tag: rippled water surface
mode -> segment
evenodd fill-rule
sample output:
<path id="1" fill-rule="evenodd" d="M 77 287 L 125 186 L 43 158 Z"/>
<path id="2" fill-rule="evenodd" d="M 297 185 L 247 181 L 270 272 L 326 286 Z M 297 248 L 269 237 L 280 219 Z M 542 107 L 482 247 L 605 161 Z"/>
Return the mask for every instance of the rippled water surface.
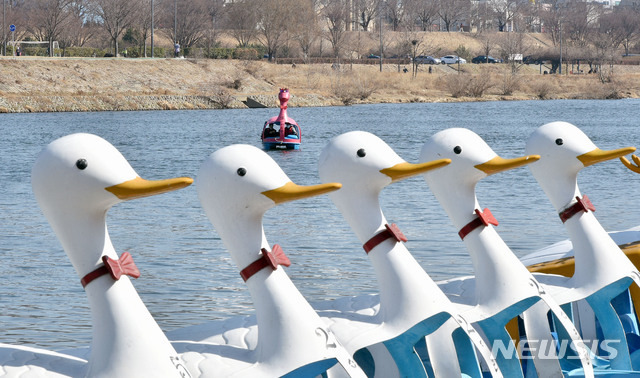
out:
<path id="1" fill-rule="evenodd" d="M 246 143 L 260 147 L 259 134 L 263 120 L 278 113 L 273 109 L 238 110 L 19 114 L 0 114 L 0 210 L 0 342 L 30 344 L 55 349 L 84 346 L 91 341 L 89 304 L 76 274 L 31 193 L 30 172 L 38 151 L 56 138 L 75 132 L 90 132 L 105 138 L 121 151 L 142 178 L 157 179 L 181 176 L 196 177 L 201 162 L 214 150 L 233 143 Z M 579 126 L 602 149 L 640 145 L 640 100 L 614 101 L 539 101 L 444 104 L 406 104 L 319 108 L 290 108 L 289 113 L 303 128 L 303 150 L 290 152 L 268 152 L 297 184 L 318 184 L 317 160 L 324 145 L 332 137 L 351 130 L 365 130 L 377 134 L 409 162 L 417 162 L 421 145 L 435 132 L 452 127 L 465 127 L 477 132 L 502 157 L 522 156 L 526 139 L 535 128 L 550 121 L 563 120 Z M 166 330 L 252 312 L 252 302 L 238 271 L 200 206 L 194 186 L 173 193 L 117 204 L 106 216 L 112 240 L 119 253 L 130 251 L 143 275 L 133 283 L 161 327 Z M 327 196 L 280 205 L 268 211 L 264 219 L 266 235 L 271 244 L 279 243 L 294 263 L 286 271 L 310 302 L 377 291 L 372 269 L 360 245 Z M 455 230 L 422 179 L 414 178 L 387 187 L 382 193 L 382 207 L 389 221 L 397 223 L 410 240 L 406 245 L 434 279 L 439 280 L 472 273 L 470 260 Z M 489 207 L 500 222 L 498 231 L 519 257 L 567 237 L 551 206 L 526 167 L 486 178 L 476 188 L 481 207 Z M 597 205 L 596 215 L 607 230 L 625 229 L 640 224 L 640 176 L 629 172 L 617 160 L 588 167 L 579 176 L 580 189 Z"/>

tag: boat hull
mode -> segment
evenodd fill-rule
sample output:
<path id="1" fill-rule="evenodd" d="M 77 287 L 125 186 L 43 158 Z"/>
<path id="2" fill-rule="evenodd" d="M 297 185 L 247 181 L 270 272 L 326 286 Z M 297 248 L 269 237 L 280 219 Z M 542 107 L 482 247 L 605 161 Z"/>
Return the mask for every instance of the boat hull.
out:
<path id="1" fill-rule="evenodd" d="M 266 150 L 299 150 L 300 148 L 300 141 L 288 142 L 272 141 L 274 142 L 267 141 L 263 141 L 263 148 Z"/>

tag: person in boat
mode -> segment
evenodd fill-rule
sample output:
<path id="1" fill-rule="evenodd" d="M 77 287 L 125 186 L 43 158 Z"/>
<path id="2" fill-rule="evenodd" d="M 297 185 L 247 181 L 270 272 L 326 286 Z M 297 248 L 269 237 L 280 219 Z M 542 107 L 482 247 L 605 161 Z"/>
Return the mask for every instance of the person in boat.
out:
<path id="1" fill-rule="evenodd" d="M 274 129 L 274 125 L 272 124 L 270 124 L 268 128 L 266 128 L 264 132 L 264 136 L 265 138 L 274 137 L 278 136 L 279 133 Z"/>
<path id="2" fill-rule="evenodd" d="M 293 135 L 297 137 L 297 133 L 296 128 L 292 125 L 288 124 L 285 130 L 285 135 Z"/>

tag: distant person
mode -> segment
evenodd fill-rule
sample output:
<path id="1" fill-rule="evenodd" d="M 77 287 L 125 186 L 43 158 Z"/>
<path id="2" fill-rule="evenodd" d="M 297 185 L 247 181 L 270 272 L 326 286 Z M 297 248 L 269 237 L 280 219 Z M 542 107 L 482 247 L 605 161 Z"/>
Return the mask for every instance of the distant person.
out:
<path id="1" fill-rule="evenodd" d="M 264 136 L 265 137 L 273 137 L 278 136 L 278 132 L 274 129 L 274 125 L 272 124 L 271 123 L 267 129 L 265 129 Z"/>
<path id="2" fill-rule="evenodd" d="M 180 53 L 180 44 L 176 42 L 174 46 L 174 55 L 176 58 L 179 57 Z"/>
<path id="3" fill-rule="evenodd" d="M 22 51 L 21 50 L 19 46 L 16 48 L 16 56 L 21 56 Z"/>

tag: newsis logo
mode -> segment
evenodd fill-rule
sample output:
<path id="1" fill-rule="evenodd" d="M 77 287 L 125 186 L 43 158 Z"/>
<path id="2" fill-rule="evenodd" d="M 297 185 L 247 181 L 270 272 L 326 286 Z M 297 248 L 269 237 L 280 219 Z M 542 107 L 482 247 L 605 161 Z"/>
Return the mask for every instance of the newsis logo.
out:
<path id="1" fill-rule="evenodd" d="M 502 340 L 495 340 L 492 345 L 492 353 L 495 358 L 501 356 L 505 359 L 515 358 L 524 359 L 568 359 L 579 360 L 580 353 L 584 353 L 588 349 L 590 353 L 605 359 L 614 359 L 617 355 L 618 351 L 617 349 L 621 344 L 620 340 L 582 340 L 575 343 L 570 340 L 560 340 L 560 342 L 553 340 L 520 340 L 517 345 L 511 342 L 507 342 L 507 346 Z"/>

